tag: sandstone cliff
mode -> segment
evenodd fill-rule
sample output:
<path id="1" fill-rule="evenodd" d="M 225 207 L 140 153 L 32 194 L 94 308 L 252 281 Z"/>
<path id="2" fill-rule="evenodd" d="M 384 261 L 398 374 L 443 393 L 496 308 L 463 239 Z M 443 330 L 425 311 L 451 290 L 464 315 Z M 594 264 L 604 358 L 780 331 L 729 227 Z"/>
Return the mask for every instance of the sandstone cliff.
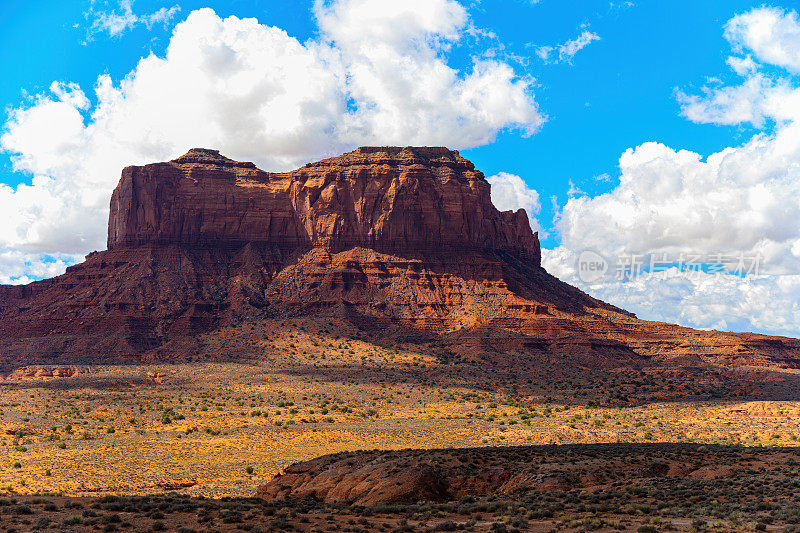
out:
<path id="1" fill-rule="evenodd" d="M 122 179 L 112 195 L 108 243 L 109 249 L 150 244 L 171 244 L 236 249 L 248 244 L 298 249 L 318 247 L 334 253 L 358 246 L 389 253 L 449 253 L 479 251 L 512 253 L 538 267 L 540 259 L 538 237 L 530 230 L 524 210 L 500 212 L 490 203 L 489 184 L 471 162 L 445 148 L 388 148 L 362 148 L 336 158 L 320 161 L 288 173 L 272 174 L 258 170 L 252 163 L 240 163 L 221 156 L 217 151 L 196 149 L 171 162 L 123 169 Z"/>

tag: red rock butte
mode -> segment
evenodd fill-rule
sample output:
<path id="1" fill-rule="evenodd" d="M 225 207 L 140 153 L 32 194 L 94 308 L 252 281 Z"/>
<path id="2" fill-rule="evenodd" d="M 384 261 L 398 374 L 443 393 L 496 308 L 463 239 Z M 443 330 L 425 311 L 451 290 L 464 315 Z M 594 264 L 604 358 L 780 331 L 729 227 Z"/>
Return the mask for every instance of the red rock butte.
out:
<path id="1" fill-rule="evenodd" d="M 0 286 L 0 364 L 116 361 L 126 357 L 172 359 L 198 352 L 199 335 L 227 325 L 286 316 L 332 316 L 380 324 L 387 331 L 401 329 L 437 335 L 464 357 L 477 356 L 488 343 L 531 357 L 554 355 L 576 365 L 660 364 L 800 367 L 800 340 L 760 335 L 708 332 L 640 320 L 631 314 L 593 298 L 547 274 L 541 266 L 539 242 L 523 210 L 499 212 L 490 201 L 490 186 L 483 174 L 457 152 L 439 147 L 365 147 L 285 173 L 264 172 L 251 163 L 233 161 L 213 150 L 195 149 L 172 161 L 125 168 L 111 199 L 107 251 L 90 253 L 85 262 L 68 268 L 64 275 L 22 286 Z"/>
<path id="2" fill-rule="evenodd" d="M 539 265 L 539 245 L 537 235 L 531 232 L 524 210 L 500 212 L 490 203 L 489 186 L 482 173 L 456 152 L 443 148 L 365 148 L 338 157 L 317 162 L 288 173 L 278 174 L 263 172 L 250 163 L 235 162 L 213 150 L 195 149 L 168 163 L 124 168 L 121 181 L 112 195 L 108 239 L 108 249 L 147 244 L 176 244 L 192 246 L 238 248 L 247 244 L 293 249 L 320 248 L 334 252 L 360 246 L 390 253 L 457 251 L 505 251 Z"/>

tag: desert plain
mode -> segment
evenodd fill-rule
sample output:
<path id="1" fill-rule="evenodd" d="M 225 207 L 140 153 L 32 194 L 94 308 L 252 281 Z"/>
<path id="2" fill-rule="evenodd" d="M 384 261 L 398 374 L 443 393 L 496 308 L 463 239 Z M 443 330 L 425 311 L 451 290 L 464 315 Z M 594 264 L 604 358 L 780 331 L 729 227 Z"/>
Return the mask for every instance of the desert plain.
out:
<path id="1" fill-rule="evenodd" d="M 370 514 L 360 529 L 402 530 L 401 520 L 414 529 L 453 524 L 472 530 L 506 527 L 526 530 L 616 528 L 753 529 L 760 523 L 771 529 L 799 520 L 796 483 L 800 453 L 799 401 L 724 389 L 706 377 L 687 383 L 601 372 L 588 379 L 583 372 L 543 381 L 533 374 L 511 384 L 498 379 L 496 386 L 464 387 L 450 362 L 441 362 L 412 341 L 391 349 L 371 342 L 370 333 L 332 322 L 297 319 L 246 325 L 248 342 L 263 338 L 263 360 L 181 362 L 176 364 L 37 366 L 15 369 L 0 384 L 0 485 L 6 505 L 0 507 L 2 527 L 22 530 L 37 523 L 13 510 L 24 504 L 57 525 L 117 528 L 126 520 L 134 530 L 185 523 L 185 528 L 235 530 L 244 523 L 268 529 L 278 523 L 276 512 L 303 531 L 346 526 L 353 512 L 350 504 L 289 496 L 288 508 L 252 498 L 260 488 L 293 464 L 329 454 L 374 449 L 412 455 L 409 463 L 420 464 L 431 457 L 414 459 L 410 449 L 427 449 L 456 455 L 483 452 L 508 468 L 510 447 L 531 447 L 532 453 L 563 467 L 566 454 L 575 465 L 572 480 L 555 486 L 507 487 L 496 494 L 470 498 L 458 508 L 444 504 L 382 506 L 384 516 Z M 626 492 L 663 490 L 675 484 L 703 495 L 709 485 L 726 489 L 715 505 L 728 506 L 730 514 L 710 513 L 707 495 L 682 513 L 676 513 L 677 501 L 660 510 L 649 493 Z M 745 511 L 730 507 L 744 492 L 735 487 L 777 482 L 782 490 L 761 492 L 782 502 Z M 552 510 L 537 499 L 535 512 L 525 498 L 544 498 L 555 490 L 573 495 L 577 500 L 618 501 L 613 519 L 602 509 L 583 503 Z M 738 383 L 745 388 L 747 377 L 792 388 L 797 371 L 786 370 L 743 376 Z M 142 519 L 142 494 L 179 509 L 164 518 Z M 240 328 L 224 328 L 208 341 L 235 347 Z M 249 508 L 234 522 L 225 522 L 227 501 Z M 119 521 L 101 511 L 120 501 L 140 501 L 129 510 L 112 513 Z M 621 475 L 620 455 L 642 470 L 632 477 Z M 656 465 L 674 455 L 680 467 L 660 471 Z M 291 520 L 300 505 L 311 522 Z M 210 508 L 211 519 L 200 523 L 197 510 Z M 74 511 L 97 508 L 93 518 Z M 58 511 L 43 511 L 51 501 Z M 651 506 L 645 514 L 636 505 Z"/>

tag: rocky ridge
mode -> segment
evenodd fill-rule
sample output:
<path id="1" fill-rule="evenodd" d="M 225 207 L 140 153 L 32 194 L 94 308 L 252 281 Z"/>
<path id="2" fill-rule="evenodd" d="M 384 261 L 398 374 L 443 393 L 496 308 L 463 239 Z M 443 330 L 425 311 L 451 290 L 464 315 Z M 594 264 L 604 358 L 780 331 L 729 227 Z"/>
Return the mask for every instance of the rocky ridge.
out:
<path id="1" fill-rule="evenodd" d="M 256 496 L 269 500 L 303 500 L 308 498 L 320 502 L 369 506 L 387 504 L 408 504 L 427 501 L 440 502 L 454 501 L 486 496 L 496 496 L 537 492 L 551 494 L 579 489 L 594 492 L 621 485 L 642 486 L 657 480 L 729 480 L 742 472 L 745 465 L 751 468 L 797 460 L 797 449 L 759 449 L 667 443 L 651 444 L 621 444 L 607 444 L 491 447 L 437 450 L 362 451 L 333 454 L 293 464 L 258 489 Z"/>

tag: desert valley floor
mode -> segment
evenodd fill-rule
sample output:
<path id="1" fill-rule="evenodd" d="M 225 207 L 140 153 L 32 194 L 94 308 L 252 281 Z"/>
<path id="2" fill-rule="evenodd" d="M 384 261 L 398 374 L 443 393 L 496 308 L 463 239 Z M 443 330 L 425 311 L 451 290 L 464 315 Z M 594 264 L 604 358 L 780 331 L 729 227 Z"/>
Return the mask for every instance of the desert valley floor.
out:
<path id="1" fill-rule="evenodd" d="M 800 444 L 800 402 L 719 400 L 662 402 L 626 407 L 593 407 L 510 396 L 503 392 L 402 383 L 370 384 L 321 380 L 276 373 L 264 365 L 184 364 L 172 366 L 91 367 L 91 373 L 67 378 L 19 380 L 1 387 L 2 435 L 1 445 L 6 459 L 0 467 L 0 487 L 19 493 L 62 492 L 73 494 L 139 493 L 179 489 L 184 493 L 211 497 L 252 495 L 258 487 L 290 463 L 340 451 L 419 448 L 441 448 L 536 444 L 681 442 L 757 446 L 790 446 Z"/>
<path id="2" fill-rule="evenodd" d="M 577 497 L 575 505 L 557 509 L 538 499 L 533 507 L 524 502 L 531 494 L 515 486 L 491 500 L 466 498 L 473 505 L 460 510 L 434 507 L 392 509 L 387 516 L 362 518 L 378 529 L 395 530 L 412 519 L 412 529 L 473 522 L 472 530 L 490 529 L 496 523 L 524 522 L 533 529 L 589 529 L 606 528 L 666 527 L 678 502 L 659 508 L 648 493 L 626 493 L 628 489 L 684 484 L 687 494 L 695 492 L 689 515 L 724 528 L 749 528 L 800 519 L 796 499 L 800 436 L 800 401 L 753 395 L 706 380 L 690 384 L 608 373 L 591 380 L 577 374 L 547 381 L 522 379 L 526 386 L 466 387 L 440 372 L 449 367 L 411 343 L 390 350 L 372 343 L 355 329 L 331 334 L 332 324 L 302 319 L 259 324 L 275 357 L 243 362 L 188 362 L 176 364 L 31 367 L 12 371 L 0 385 L 0 446 L 4 459 L 0 467 L 0 485 L 7 496 L 0 503 L 0 524 L 6 527 L 34 526 L 39 516 L 60 525 L 117 528 L 122 521 L 147 530 L 156 522 L 193 524 L 195 530 L 277 523 L 274 513 L 296 513 L 301 497 L 282 507 L 247 499 L 290 464 L 332 453 L 365 450 L 443 449 L 443 453 L 473 453 L 459 448 L 478 448 L 508 467 L 508 446 L 559 445 L 547 448 L 525 448 L 563 468 L 565 455 L 579 466 L 580 474 L 554 486 L 529 487 L 540 498 L 557 490 Z M 346 526 L 354 511 L 323 501 L 304 510 L 321 523 L 293 521 L 303 531 Z M 719 517 L 709 513 L 738 501 L 749 484 L 764 488 L 772 481 L 785 488 L 766 491 L 770 498 L 788 498 Z M 615 520 L 577 495 L 607 494 L 599 500 L 618 501 Z M 771 371 L 770 380 L 794 386 L 797 370 Z M 633 477 L 608 478 L 621 471 L 620 454 L 641 471 Z M 653 464 L 677 453 L 676 471 L 651 472 Z M 170 516 L 159 510 L 153 519 L 135 505 L 157 508 L 166 501 L 177 510 Z M 674 528 L 695 530 L 684 509 Z M 225 522 L 226 512 L 252 517 L 244 522 Z M 240 331 L 230 327 L 222 332 L 230 346 Z M 371 376 L 370 369 L 390 377 L 356 380 L 352 375 Z M 567 445 L 609 443 L 611 448 L 571 447 Z M 507 513 L 509 497 L 522 512 Z M 420 459 L 442 465 L 447 463 L 430 456 Z M 133 498 L 144 493 L 159 503 Z M 121 513 L 120 497 L 132 508 Z M 35 516 L 26 520 L 26 506 Z"/>

